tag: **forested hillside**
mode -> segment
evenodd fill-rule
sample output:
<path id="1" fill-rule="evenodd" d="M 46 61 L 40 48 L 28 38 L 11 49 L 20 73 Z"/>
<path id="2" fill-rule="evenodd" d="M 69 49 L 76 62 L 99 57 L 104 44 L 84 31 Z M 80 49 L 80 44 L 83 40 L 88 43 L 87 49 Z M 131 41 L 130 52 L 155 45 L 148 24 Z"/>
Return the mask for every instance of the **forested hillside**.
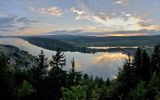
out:
<path id="1" fill-rule="evenodd" d="M 44 35 L 42 36 L 35 36 L 38 37 L 43 38 L 54 39 L 65 42 L 70 43 L 77 45 L 82 45 L 86 47 L 87 46 L 153 46 L 157 44 L 155 43 L 158 43 L 160 39 L 160 35 L 150 36 L 110 36 L 106 37 L 106 36 L 101 37 L 93 36 L 85 36 L 69 35 Z M 31 37 L 33 37 L 32 35 Z"/>
<path id="2" fill-rule="evenodd" d="M 105 80 L 99 77 L 94 78 L 86 73 L 76 71 L 76 66 L 74 58 L 71 62 L 70 70 L 64 70 L 66 63 L 66 59 L 64 53 L 57 49 L 55 54 L 50 54 L 54 56 L 50 60 L 46 58 L 42 50 L 38 57 L 34 57 L 23 51 L 22 51 L 15 47 L 9 46 L 1 46 L 0 61 L 0 94 L 1 100 L 159 100 L 160 96 L 160 45 L 156 45 L 152 53 L 148 55 L 147 51 L 141 48 L 138 48 L 137 51 L 133 57 L 129 56 L 126 60 L 121 68 L 120 68 L 116 78 L 112 80 L 109 79 Z M 28 59 L 32 58 L 31 63 L 38 63 L 31 65 L 25 65 L 26 68 L 23 67 L 25 63 L 18 62 L 23 59 L 20 57 L 27 58 L 22 61 L 28 61 Z M 15 64 L 10 63 L 12 58 L 15 62 Z M 36 58 L 36 61 L 32 60 Z"/>
<path id="3" fill-rule="evenodd" d="M 74 43 L 70 43 L 62 41 L 55 39 L 51 39 L 47 38 L 49 39 L 45 38 L 33 37 L 24 37 L 26 38 L 22 38 L 28 41 L 32 44 L 45 48 L 51 50 L 57 50 L 55 49 L 59 48 L 63 51 L 77 51 L 85 53 L 86 52 L 92 52 L 92 50 L 81 45 L 78 45 Z"/>

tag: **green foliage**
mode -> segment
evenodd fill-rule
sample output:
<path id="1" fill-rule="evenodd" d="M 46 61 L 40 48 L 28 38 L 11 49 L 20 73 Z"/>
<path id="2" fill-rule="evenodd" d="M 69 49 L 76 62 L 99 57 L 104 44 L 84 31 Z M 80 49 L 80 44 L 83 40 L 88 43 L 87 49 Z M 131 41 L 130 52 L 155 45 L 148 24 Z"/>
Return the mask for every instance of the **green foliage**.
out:
<path id="1" fill-rule="evenodd" d="M 14 76 L 14 69 L 9 66 L 8 64 L 8 60 L 5 55 L 1 54 L 0 55 L 0 96 L 1 98 L 11 100 L 13 97 L 14 99 L 14 89 L 15 85 Z"/>
<path id="2" fill-rule="evenodd" d="M 71 42 L 64 41 L 60 41 L 56 39 L 52 39 L 39 37 L 25 37 L 27 38 L 23 38 L 25 39 L 33 44 L 37 45 L 38 46 L 46 48 L 52 50 L 57 50 L 57 48 L 61 48 L 61 50 L 66 51 L 76 51 L 85 52 L 83 53 L 89 52 L 90 54 L 91 51 L 92 50 L 81 45 Z"/>
<path id="3" fill-rule="evenodd" d="M 144 85 L 144 82 L 141 81 L 133 91 L 131 91 L 131 94 L 130 92 L 128 100 L 147 100 L 146 96 L 147 98 L 147 90 Z"/>
<path id="4" fill-rule="evenodd" d="M 62 92 L 62 96 L 61 100 L 86 100 L 86 86 L 76 85 L 78 86 L 72 86 L 71 89 L 63 88 L 61 88 Z"/>
<path id="5" fill-rule="evenodd" d="M 58 48 L 57 47 L 56 54 L 52 56 L 52 60 L 50 62 L 51 67 L 52 65 L 52 69 L 57 68 L 61 68 L 62 69 L 66 64 L 66 59 L 63 52 Z"/>
<path id="6" fill-rule="evenodd" d="M 160 96 L 160 66 L 159 68 L 160 60 L 160 47 L 158 44 L 154 49 L 152 55 L 148 54 L 147 50 L 140 48 L 137 49 L 137 51 L 133 57 L 129 56 L 127 60 L 126 60 L 121 68 L 120 68 L 116 79 L 110 80 L 109 78 L 106 80 L 101 79 L 103 78 L 90 76 L 87 74 L 82 74 L 82 72 L 76 71 L 76 64 L 74 58 L 71 62 L 71 68 L 68 72 L 62 68 L 66 66 L 66 59 L 64 53 L 59 49 L 57 49 L 56 54 L 52 56 L 52 58 L 49 62 L 42 50 L 38 57 L 37 61 L 31 69 L 27 69 L 23 67 L 23 61 L 17 60 L 15 65 L 8 62 L 11 59 L 4 54 L 0 54 L 0 98 L 4 98 L 10 100 L 159 100 Z M 20 55 L 15 52 L 14 56 L 19 57 Z M 52 70 L 47 70 L 49 66 Z"/>
<path id="7" fill-rule="evenodd" d="M 154 51 L 153 51 L 151 59 L 152 67 L 152 72 L 155 72 L 160 73 L 160 43 L 158 46 L 157 44 L 154 48 Z"/>
<path id="8" fill-rule="evenodd" d="M 48 88 L 50 88 L 48 92 L 50 93 L 50 97 L 49 97 L 50 99 L 59 100 L 62 94 L 61 93 L 61 87 L 66 87 L 66 83 L 67 75 L 66 70 L 65 72 L 62 68 L 66 65 L 66 59 L 64 54 L 65 53 L 61 52 L 62 51 L 58 48 L 57 47 L 56 54 L 52 56 L 52 60 L 50 61 L 50 65 L 51 69 L 49 73 L 49 84 Z"/>
<path id="9" fill-rule="evenodd" d="M 22 99 L 30 95 L 34 92 L 35 92 L 35 91 L 30 83 L 29 83 L 25 80 L 24 80 L 21 85 L 17 88 L 16 93 L 17 98 L 21 100 Z"/>
<path id="10" fill-rule="evenodd" d="M 42 50 L 39 56 L 38 60 L 39 64 L 38 69 L 39 67 L 38 72 L 39 70 L 40 74 L 42 80 L 44 76 L 45 77 L 47 73 L 48 69 L 47 70 L 48 66 L 49 66 L 47 60 L 49 59 L 46 58 L 44 53 L 43 50 Z"/>

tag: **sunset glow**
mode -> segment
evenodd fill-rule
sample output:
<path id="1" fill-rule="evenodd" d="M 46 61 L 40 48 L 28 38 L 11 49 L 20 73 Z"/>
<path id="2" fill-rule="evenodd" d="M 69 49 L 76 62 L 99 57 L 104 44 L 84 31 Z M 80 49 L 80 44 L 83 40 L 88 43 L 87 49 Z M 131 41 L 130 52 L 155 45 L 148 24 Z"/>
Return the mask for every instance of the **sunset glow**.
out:
<path id="1" fill-rule="evenodd" d="M 46 34 L 50 33 L 54 34 L 58 31 L 65 31 L 69 33 L 67 34 L 73 33 L 69 31 L 76 31 L 78 30 L 82 32 L 71 34 L 74 35 L 86 35 L 107 36 L 129 36 L 152 35 L 159 35 L 160 27 L 160 22 L 159 17 L 160 15 L 158 11 L 160 10 L 159 5 L 160 5 L 160 1 L 156 0 L 141 0 L 143 1 L 135 0 L 37 0 L 0 0 L 0 34 L 5 36 L 6 35 L 33 35 Z"/>

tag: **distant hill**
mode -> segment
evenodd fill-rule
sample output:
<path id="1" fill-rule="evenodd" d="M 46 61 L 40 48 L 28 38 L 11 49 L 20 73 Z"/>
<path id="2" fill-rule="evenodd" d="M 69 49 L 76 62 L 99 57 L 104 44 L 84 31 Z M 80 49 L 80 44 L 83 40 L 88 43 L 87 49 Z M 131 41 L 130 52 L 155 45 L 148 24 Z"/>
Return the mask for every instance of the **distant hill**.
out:
<path id="1" fill-rule="evenodd" d="M 158 43 L 159 41 L 160 43 L 160 35 L 150 36 L 121 36 L 123 37 L 117 36 L 102 37 L 92 36 L 85 36 L 69 35 L 44 35 L 46 36 L 42 35 L 44 36 L 34 36 L 34 37 L 43 39 L 41 38 L 54 39 L 60 41 L 64 43 L 68 43 L 73 44 L 76 46 L 78 45 L 86 47 L 89 46 L 152 46 Z"/>
<path id="2" fill-rule="evenodd" d="M 59 48 L 63 51 L 74 51 L 85 52 L 83 53 L 87 52 L 91 52 L 91 49 L 84 47 L 80 45 L 78 45 L 74 43 L 65 42 L 60 40 L 55 39 L 51 38 L 53 39 L 49 38 L 35 37 L 23 37 L 23 39 L 24 39 L 31 43 L 32 44 L 45 48 L 51 50 L 57 50 L 55 49 Z"/>

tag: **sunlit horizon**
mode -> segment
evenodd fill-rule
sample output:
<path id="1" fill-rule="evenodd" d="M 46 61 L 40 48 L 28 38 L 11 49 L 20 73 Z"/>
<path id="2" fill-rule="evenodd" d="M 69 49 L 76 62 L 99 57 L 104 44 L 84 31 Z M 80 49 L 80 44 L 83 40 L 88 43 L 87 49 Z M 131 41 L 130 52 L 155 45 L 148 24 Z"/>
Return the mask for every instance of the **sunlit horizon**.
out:
<path id="1" fill-rule="evenodd" d="M 0 0 L 0 35 L 3 36 L 17 36 L 17 35 L 21 36 L 36 35 L 75 35 L 98 36 L 141 36 L 156 35 L 160 35 L 160 15 L 158 11 L 160 10 L 160 1 L 142 0 L 141 1 L 137 0 L 73 0 L 75 1 L 67 0 L 27 0 Z"/>

